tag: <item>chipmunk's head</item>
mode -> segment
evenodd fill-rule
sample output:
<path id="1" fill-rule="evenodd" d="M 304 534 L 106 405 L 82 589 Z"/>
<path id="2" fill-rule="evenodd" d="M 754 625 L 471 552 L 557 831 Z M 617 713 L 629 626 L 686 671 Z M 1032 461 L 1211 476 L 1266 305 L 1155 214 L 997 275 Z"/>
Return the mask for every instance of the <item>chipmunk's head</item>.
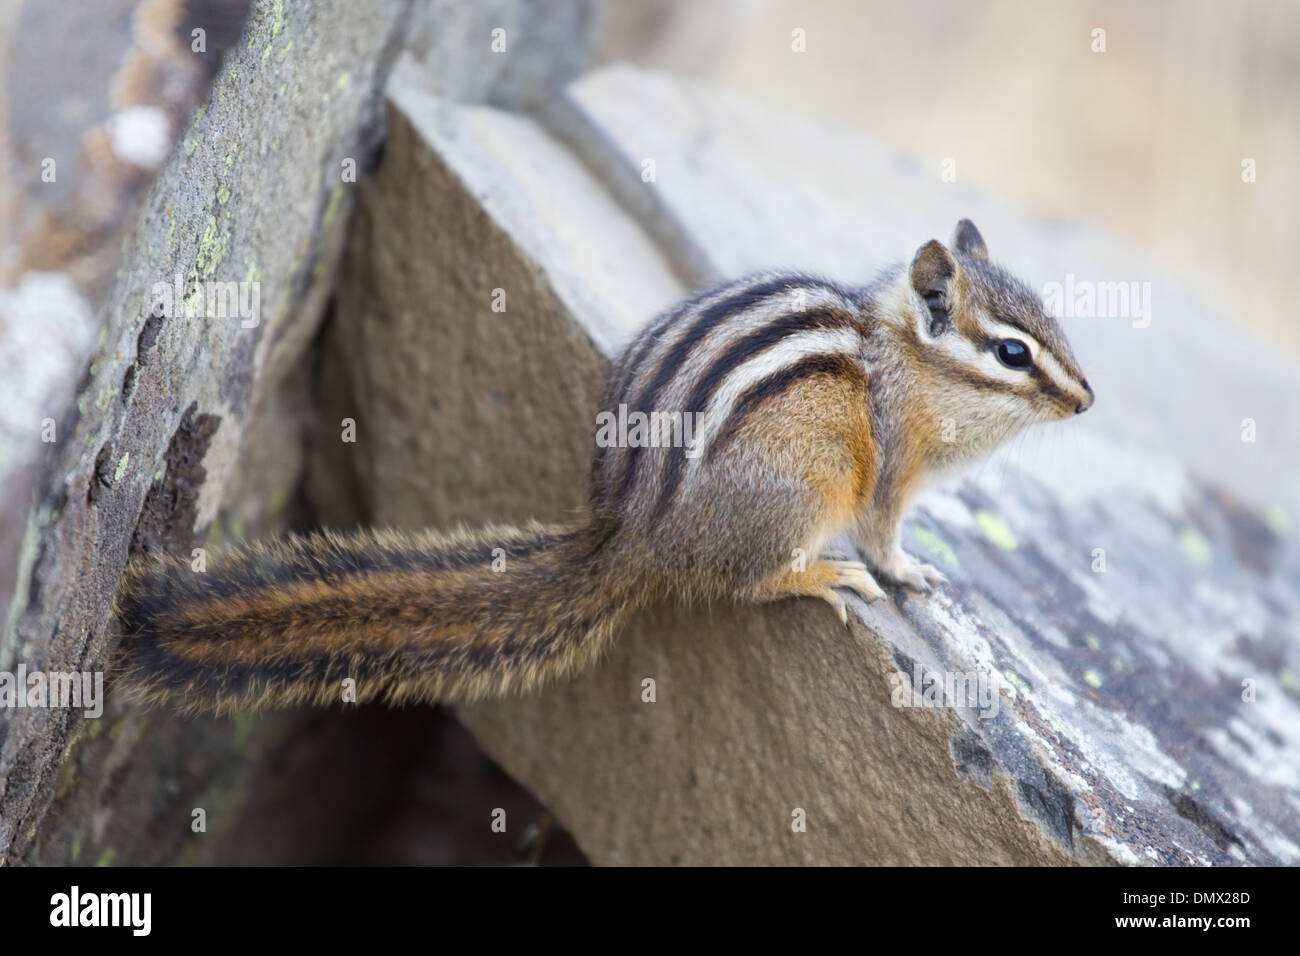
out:
<path id="1" fill-rule="evenodd" d="M 1067 418 L 1088 409 L 1094 396 L 1057 321 L 1046 313 L 1041 299 L 1023 282 L 990 261 L 983 238 L 970 220 L 959 221 L 949 247 L 933 240 L 918 250 L 900 283 L 906 303 L 904 330 L 922 373 L 918 377 L 930 415 L 937 422 L 950 420 L 967 433 L 959 443 L 987 449 L 1030 423 Z"/>

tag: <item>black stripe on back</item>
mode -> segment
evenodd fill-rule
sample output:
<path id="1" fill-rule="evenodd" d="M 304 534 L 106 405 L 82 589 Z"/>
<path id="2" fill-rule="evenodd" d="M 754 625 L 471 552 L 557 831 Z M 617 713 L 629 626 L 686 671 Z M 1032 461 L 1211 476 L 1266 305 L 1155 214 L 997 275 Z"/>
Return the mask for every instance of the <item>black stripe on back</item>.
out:
<path id="1" fill-rule="evenodd" d="M 658 366 L 654 378 L 635 404 L 629 403 L 629 410 L 652 411 L 659 394 L 684 363 L 695 346 L 723 322 L 779 293 L 800 287 L 829 292 L 849 298 L 844 290 L 830 282 L 795 274 L 778 277 L 744 288 L 712 305 L 700 313 L 686 333 L 668 352 Z M 623 501 L 630 490 L 641 450 L 640 446 L 629 448 L 625 466 L 615 493 L 615 501 Z M 644 349 L 639 361 L 644 361 L 648 356 L 648 351 Z"/>
<path id="2" fill-rule="evenodd" d="M 621 365 L 617 379 L 612 384 L 609 397 L 609 401 L 616 405 L 619 399 L 652 348 L 658 341 L 663 332 L 684 315 L 694 310 L 701 302 L 719 291 L 719 287 L 713 287 L 698 292 L 674 306 L 653 322 L 641 333 L 640 340 L 632 346 L 635 350 Z"/>
<path id="3" fill-rule="evenodd" d="M 731 344 L 714 362 L 697 381 L 685 404 L 684 413 L 697 412 L 703 409 L 728 375 L 746 361 L 774 346 L 790 335 L 820 329 L 852 328 L 857 323 L 857 317 L 845 309 L 821 309 L 782 316 L 751 334 Z M 669 453 L 659 497 L 655 507 L 655 514 L 660 515 L 674 496 L 680 483 L 685 461 L 684 449 L 674 449 Z M 774 375 L 763 381 L 774 379 Z"/>
<path id="4" fill-rule="evenodd" d="M 749 415 L 767 401 L 782 394 L 799 382 L 817 375 L 827 374 L 855 380 L 865 387 L 868 376 L 856 360 L 844 354 L 826 353 L 809 356 L 751 385 L 737 400 L 725 424 L 717 433 L 706 452 L 706 460 L 716 455 L 730 442 L 745 423 Z"/>

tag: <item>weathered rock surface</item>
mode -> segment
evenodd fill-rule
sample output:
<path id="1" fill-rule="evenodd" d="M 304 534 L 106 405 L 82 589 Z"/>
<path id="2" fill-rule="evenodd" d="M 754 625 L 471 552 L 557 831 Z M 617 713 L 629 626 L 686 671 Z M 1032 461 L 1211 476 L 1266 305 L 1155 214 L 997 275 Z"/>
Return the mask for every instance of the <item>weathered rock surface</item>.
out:
<path id="1" fill-rule="evenodd" d="M 1300 861 L 1300 737 L 1297 448 L 1285 416 L 1296 371 L 1246 346 L 1221 348 L 1215 320 L 1154 268 L 1102 234 L 1033 221 L 964 186 L 946 186 L 864 137 L 780 119 L 655 75 L 617 67 L 583 78 L 538 121 L 432 99 L 418 69 L 399 68 L 390 85 L 390 140 L 377 181 L 364 199 L 340 276 L 339 370 L 367 443 L 359 480 L 371 521 L 403 525 L 565 517 L 584 495 L 590 439 L 606 359 L 640 325 L 700 277 L 790 266 L 857 283 L 968 215 L 979 223 L 997 256 L 1036 282 L 1133 278 L 1151 282 L 1151 319 L 1065 320 L 1100 400 L 1094 413 L 1018 444 L 958 484 L 926 496 L 906 528 L 906 545 L 947 571 L 953 584 L 925 598 L 902 592 L 858 611 L 848 632 L 813 601 L 760 608 L 655 609 L 620 639 L 605 665 L 537 697 L 463 707 L 459 715 L 492 754 L 551 807 L 595 863 L 1271 863 Z M 891 706 L 891 676 L 918 669 L 996 675 L 998 712 Z M 1259 442 L 1242 443 L 1243 417 L 1256 420 Z M 657 701 L 642 702 L 643 679 L 656 680 Z M 808 831 L 791 832 L 800 809 Z"/>
<path id="2" fill-rule="evenodd" d="M 104 299 L 122 254 L 122 238 L 133 220 L 138 202 L 204 94 L 221 55 L 237 36 L 247 10 L 246 0 L 197 0 L 182 12 L 180 0 L 73 0 L 55 5 L 14 0 L 0 4 L 0 37 L 21 39 L 0 45 L 0 323 L 0 368 L 5 374 L 7 400 L 0 412 L 0 487 L 7 489 L 10 506 L 0 508 L 0 620 L 6 616 L 27 516 L 18 503 L 31 499 L 44 446 L 36 437 L 75 399 L 82 368 L 91 359 L 100 325 L 96 308 Z M 203 23 L 201 38 L 190 37 L 193 23 Z"/>
<path id="3" fill-rule="evenodd" d="M 352 197 L 349 164 L 363 173 L 375 140 L 375 95 L 397 51 L 406 0 L 383 0 L 364 5 L 255 3 L 246 33 L 227 58 L 206 107 L 197 113 L 147 196 L 100 314 L 101 345 L 71 409 L 53 408 L 60 435 L 40 480 L 18 567 L 19 581 L 0 655 L 0 669 L 93 670 L 101 666 L 110 604 L 130 547 L 168 548 L 182 554 L 195 545 L 282 527 L 281 511 L 302 467 L 293 400 L 306 386 L 289 375 L 317 328 Z M 209 829 L 219 832 L 254 769 L 267 760 L 278 737 L 300 714 L 259 721 L 179 721 L 162 714 L 145 715 L 113 702 L 102 720 L 83 720 L 80 710 L 6 709 L 0 724 L 0 861 L 136 863 L 209 855 L 218 841 L 190 842 L 191 807 L 206 809 Z M 215 317 L 195 291 L 210 282 L 240 283 L 247 311 Z M 155 284 L 180 281 L 183 294 L 161 310 Z"/>

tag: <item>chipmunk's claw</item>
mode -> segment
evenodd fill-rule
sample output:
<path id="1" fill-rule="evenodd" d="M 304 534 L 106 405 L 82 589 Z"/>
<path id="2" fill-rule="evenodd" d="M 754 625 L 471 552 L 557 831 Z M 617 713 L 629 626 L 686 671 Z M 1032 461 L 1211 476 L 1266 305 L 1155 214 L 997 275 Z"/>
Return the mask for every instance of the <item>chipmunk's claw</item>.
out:
<path id="1" fill-rule="evenodd" d="M 891 557 L 889 561 L 878 569 L 886 578 L 895 583 L 919 592 L 926 592 L 934 586 L 946 584 L 948 580 L 944 574 L 932 565 L 917 561 L 900 550 Z"/>
<path id="2" fill-rule="evenodd" d="M 848 626 L 847 608 L 842 596 L 832 589 L 827 589 L 819 594 L 818 597 L 830 604 L 834 609 L 842 624 Z"/>
<path id="3" fill-rule="evenodd" d="M 829 562 L 835 567 L 836 575 L 834 586 L 848 588 L 868 602 L 886 597 L 884 592 L 864 563 L 852 560 L 834 560 Z"/>

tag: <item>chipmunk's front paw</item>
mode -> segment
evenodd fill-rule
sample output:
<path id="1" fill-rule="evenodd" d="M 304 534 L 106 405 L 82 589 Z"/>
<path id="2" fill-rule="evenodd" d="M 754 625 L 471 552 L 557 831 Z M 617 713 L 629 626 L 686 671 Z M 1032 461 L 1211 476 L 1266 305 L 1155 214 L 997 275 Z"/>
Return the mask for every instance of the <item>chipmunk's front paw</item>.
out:
<path id="1" fill-rule="evenodd" d="M 869 602 L 887 596 L 865 565 L 860 562 L 851 560 L 831 560 L 835 575 L 833 586 L 848 588 Z"/>
<path id="2" fill-rule="evenodd" d="M 896 583 L 920 592 L 928 591 L 931 587 L 947 583 L 947 577 L 932 565 L 917 561 L 899 549 L 891 555 L 888 561 L 877 568 L 883 576 Z"/>
<path id="3" fill-rule="evenodd" d="M 886 596 L 884 592 L 864 564 L 856 561 L 833 559 L 823 559 L 831 569 L 831 586 L 816 595 L 829 603 L 834 608 L 842 623 L 848 624 L 847 607 L 842 597 L 833 588 L 846 588 L 852 590 L 865 600 L 869 602 Z"/>

